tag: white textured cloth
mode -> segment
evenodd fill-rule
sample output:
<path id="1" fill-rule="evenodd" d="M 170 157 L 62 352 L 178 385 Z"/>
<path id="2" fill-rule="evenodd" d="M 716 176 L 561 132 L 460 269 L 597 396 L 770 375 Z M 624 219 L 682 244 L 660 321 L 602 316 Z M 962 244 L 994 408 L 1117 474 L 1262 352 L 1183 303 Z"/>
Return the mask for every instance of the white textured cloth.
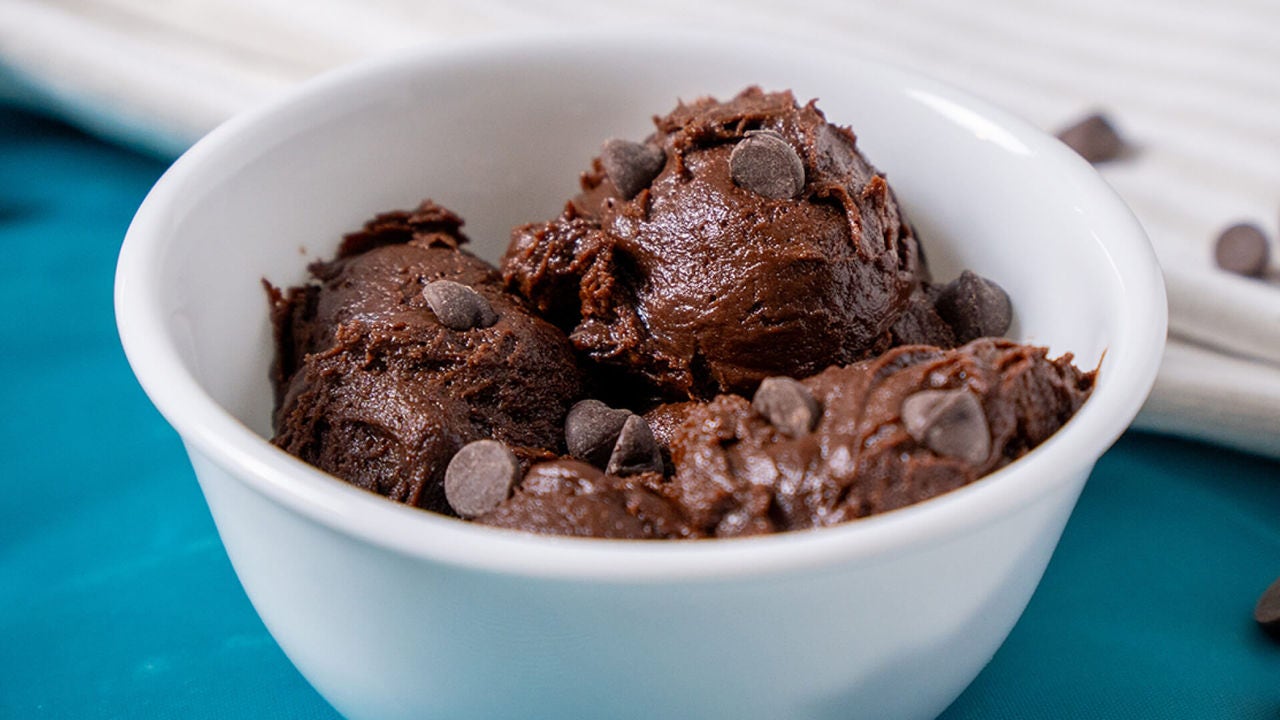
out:
<path id="1" fill-rule="evenodd" d="M 758 0 L 651 0 L 645 4 L 556 0 L 311 0 L 0 0 L 0 94 L 26 96 L 90 129 L 163 154 L 175 154 L 224 119 L 323 70 L 395 48 L 491 32 L 653 22 L 655 18 L 674 18 L 684 27 L 759 32 L 856 50 L 946 80 L 1052 130 L 1095 108 L 1104 109 L 1138 151 L 1133 158 L 1099 167 L 1144 223 L 1165 271 L 1169 291 L 1171 342 L 1155 388 L 1136 424 L 1280 457 L 1280 275 L 1273 265 L 1268 282 L 1236 277 L 1214 269 L 1212 241 L 1226 224 L 1249 220 L 1277 238 L 1280 204 L 1280 3 L 1269 0 L 1232 0 L 1214 3 L 1171 0 L 977 0 L 961 3 L 944 0 L 815 0 L 803 7 Z"/>

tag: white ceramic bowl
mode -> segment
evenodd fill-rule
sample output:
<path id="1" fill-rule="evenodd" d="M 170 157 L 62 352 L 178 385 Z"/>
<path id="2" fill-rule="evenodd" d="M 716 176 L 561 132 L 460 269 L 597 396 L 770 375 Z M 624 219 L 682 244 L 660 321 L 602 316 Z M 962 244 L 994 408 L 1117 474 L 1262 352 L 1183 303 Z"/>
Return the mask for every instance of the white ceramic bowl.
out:
<path id="1" fill-rule="evenodd" d="M 196 145 L 164 175 L 138 211 L 120 257 L 116 295 L 119 328 L 130 362 L 150 397 L 182 436 L 225 546 L 245 590 L 271 633 L 306 678 L 340 711 L 351 718 L 924 718 L 942 712 L 989 660 L 1029 601 L 1093 463 L 1134 417 L 1154 378 L 1165 335 L 1165 302 L 1157 265 L 1138 222 L 1091 168 L 1059 143 L 1012 117 L 936 82 L 857 57 L 722 38 L 622 33 L 492 40 L 424 49 L 337 72 L 223 126 Z M 1015 301 L 1015 337 L 1075 354 L 1084 367 L 1102 361 L 1096 392 L 1067 427 L 1028 456 L 970 486 L 915 506 L 835 528 L 760 538 L 689 543 L 631 542 L 539 537 L 478 526 L 391 503 L 315 470 L 269 445 L 269 329 L 262 277 L 282 285 L 303 281 L 307 260 L 332 254 L 340 236 L 375 213 L 433 198 L 463 214 L 478 252 L 496 260 L 513 225 L 555 216 L 603 138 L 647 135 L 650 116 L 703 93 L 727 97 L 751 82 L 820 99 L 829 120 L 854 127 L 863 149 L 887 176 L 922 234 L 934 272 L 945 279 L 967 266 L 1002 283 Z"/>

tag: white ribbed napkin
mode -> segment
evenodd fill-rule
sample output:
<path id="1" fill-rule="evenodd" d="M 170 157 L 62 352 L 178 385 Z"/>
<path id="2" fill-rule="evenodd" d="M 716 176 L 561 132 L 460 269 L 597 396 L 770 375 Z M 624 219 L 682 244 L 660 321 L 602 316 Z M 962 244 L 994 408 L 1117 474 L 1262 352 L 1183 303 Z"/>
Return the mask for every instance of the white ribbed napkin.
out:
<path id="1" fill-rule="evenodd" d="M 1218 231 L 1234 221 L 1252 221 L 1276 239 L 1280 196 L 1280 4 L 1257 0 L 1195 4 L 1152 0 L 980 0 L 957 4 L 946 0 L 814 0 L 802 7 L 759 0 L 652 0 L 644 4 L 558 0 L 467 2 L 460 0 L 314 0 L 305 4 L 276 0 L 0 0 L 0 94 L 23 94 L 97 132 L 165 154 L 175 154 L 230 115 L 327 68 L 394 48 L 489 32 L 654 22 L 654 18 L 676 18 L 687 27 L 756 32 L 844 47 L 947 80 L 1052 130 L 1095 108 L 1104 109 L 1139 150 L 1133 158 L 1099 167 L 1147 228 L 1165 271 L 1169 291 L 1171 340 L 1155 389 L 1136 424 L 1280 457 L 1280 277 L 1267 282 L 1236 277 L 1214 269 L 1211 244 Z"/>

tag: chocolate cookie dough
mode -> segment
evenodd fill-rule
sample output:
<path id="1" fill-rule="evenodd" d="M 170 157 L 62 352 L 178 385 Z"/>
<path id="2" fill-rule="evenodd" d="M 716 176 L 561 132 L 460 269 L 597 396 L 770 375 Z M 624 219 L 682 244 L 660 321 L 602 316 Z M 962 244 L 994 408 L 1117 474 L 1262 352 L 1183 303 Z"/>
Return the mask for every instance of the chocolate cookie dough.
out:
<path id="1" fill-rule="evenodd" d="M 883 177 L 858 153 L 853 132 L 828 123 L 812 102 L 801 107 L 791 95 L 750 88 L 726 103 L 707 98 L 676 107 L 645 141 L 608 140 L 560 218 L 515 229 L 500 272 L 466 250 L 461 218 L 428 200 L 412 211 L 381 214 L 343 240 L 334 260 L 311 265 L 311 283 L 283 291 L 267 284 L 276 336 L 274 444 L 325 471 L 391 499 L 484 524 L 536 533 L 627 539 L 685 539 L 742 536 L 826 526 L 901 507 L 961 487 L 1025 454 L 1059 429 L 1090 395 L 1095 376 L 1037 348 L 1002 339 L 1015 310 L 998 284 L 967 271 L 950 283 L 933 285 L 915 237 Z"/>
<path id="2" fill-rule="evenodd" d="M 497 439 L 525 462 L 564 452 L 562 424 L 569 407 L 584 394 L 581 375 L 567 339 L 553 326 L 530 313 L 521 300 L 505 292 L 495 269 L 459 247 L 466 242 L 458 216 L 428 201 L 414 211 L 383 214 L 346 238 L 334 260 L 311 265 L 313 283 L 284 292 L 269 287 L 278 345 L 273 377 L 277 391 L 275 445 L 345 480 L 402 502 L 440 512 L 452 512 L 444 491 L 444 473 L 454 453 L 471 441 Z"/>
<path id="3" fill-rule="evenodd" d="M 606 475 L 598 468 L 576 460 L 535 464 L 517 494 L 477 521 L 531 532 L 634 538 L 687 538 L 743 536 L 826 526 L 898 508 L 959 488 L 1019 458 L 1053 434 L 1077 411 L 1093 389 L 1094 373 L 1078 371 L 1067 356 L 1051 360 L 1043 349 L 989 337 L 952 350 L 923 346 L 898 347 L 877 358 L 827 370 L 802 382 L 789 379 L 763 384 L 753 399 L 727 393 L 707 402 L 688 402 L 664 406 L 649 413 L 659 439 L 668 446 L 673 470 L 668 478 L 654 472 L 627 478 Z"/>
<path id="4" fill-rule="evenodd" d="M 566 331 L 587 359 L 608 369 L 620 383 L 639 384 L 665 400 L 706 399 L 720 392 L 751 392 L 763 378 L 775 375 L 807 377 L 833 364 L 847 364 L 882 352 L 896 340 L 910 342 L 948 340 L 947 331 L 927 301 L 913 309 L 922 318 L 891 333 L 923 278 L 919 247 L 886 181 L 858 152 L 852 131 L 830 124 L 812 102 L 801 107 L 789 92 L 768 93 L 752 87 L 725 103 L 704 97 L 655 120 L 657 131 L 642 143 L 611 140 L 582 180 L 583 190 L 557 219 L 516 229 L 501 268 L 509 287 L 529 299 L 543 315 Z M 915 324 L 936 332 L 920 337 Z"/>
<path id="5" fill-rule="evenodd" d="M 811 432 L 796 434 L 790 422 L 777 423 L 745 397 L 725 394 L 708 403 L 688 406 L 685 420 L 668 441 L 674 469 L 669 496 L 685 511 L 686 521 L 702 535 L 721 537 L 826 526 L 905 506 L 963 486 L 1013 461 L 1048 438 L 1075 413 L 1091 392 L 1095 374 L 1078 371 L 1067 356 L 1050 361 L 1045 350 L 1000 339 L 982 339 L 951 351 L 927 346 L 900 346 L 875 359 L 830 369 L 800 382 L 822 411 Z M 921 412 L 920 402 L 936 406 L 938 393 L 952 396 L 969 412 Z"/>
<path id="6" fill-rule="evenodd" d="M 608 475 L 598 468 L 578 460 L 562 459 L 533 466 L 513 496 L 490 512 L 476 519 L 479 523 L 536 533 L 620 539 L 662 539 L 691 538 L 699 536 L 685 523 L 683 510 L 664 496 L 662 475 L 653 473 L 624 477 Z"/>

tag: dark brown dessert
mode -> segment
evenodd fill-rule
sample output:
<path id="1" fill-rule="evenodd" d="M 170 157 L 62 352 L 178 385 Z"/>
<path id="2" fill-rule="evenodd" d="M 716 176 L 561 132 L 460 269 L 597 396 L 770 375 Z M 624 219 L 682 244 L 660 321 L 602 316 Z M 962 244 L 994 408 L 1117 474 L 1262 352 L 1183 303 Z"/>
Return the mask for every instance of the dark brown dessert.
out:
<path id="1" fill-rule="evenodd" d="M 564 461 L 535 465 L 516 494 L 477 521 L 529 531 L 594 535 L 614 537 L 731 537 L 826 526 L 906 506 L 967 484 L 1013 461 L 1052 435 L 1077 411 L 1092 389 L 1095 374 L 1078 371 L 1067 356 L 1051 361 L 1041 349 L 989 337 L 949 351 L 920 345 L 896 348 L 875 359 L 828 370 L 795 384 L 797 391 L 771 403 L 760 403 L 764 385 L 752 401 L 738 394 L 659 408 L 651 413 L 670 452 L 672 471 L 668 478 L 652 473 L 612 479 L 590 464 Z"/>
<path id="2" fill-rule="evenodd" d="M 562 423 L 571 404 L 583 395 L 581 377 L 570 344 L 558 330 L 531 313 L 520 299 L 505 292 L 494 268 L 464 250 L 459 217 L 427 201 L 414 212 L 387 213 L 369 222 L 363 231 L 347 237 L 334 260 L 311 265 L 314 284 L 271 293 L 277 341 L 275 445 L 347 481 L 399 501 L 440 512 L 449 512 L 442 483 L 449 460 L 469 441 L 496 438 L 527 460 L 564 451 Z"/>
<path id="3" fill-rule="evenodd" d="M 752 87 L 726 103 L 704 97 L 655 120 L 657 130 L 641 145 L 612 140 L 582 179 L 583 190 L 557 219 L 517 229 L 501 269 L 510 287 L 531 300 L 541 313 L 566 331 L 584 356 L 633 386 L 639 383 L 666 400 L 709 398 L 720 392 L 751 392 L 764 376 L 809 376 L 833 364 L 847 364 L 881 353 L 893 343 L 949 340 L 926 300 L 912 309 L 921 318 L 892 332 L 920 287 L 923 271 L 918 245 L 885 179 L 859 154 L 852 131 L 829 124 L 812 102 L 800 107 L 789 92 L 767 93 Z M 926 337 L 912 335 L 938 329 Z"/>
<path id="4" fill-rule="evenodd" d="M 702 98 L 656 120 L 657 132 L 643 143 L 610 140 L 583 179 L 583 190 L 554 221 L 517 228 L 500 273 L 462 248 L 461 218 L 427 200 L 415 211 L 382 214 L 345 239 L 334 260 L 311 265 L 313 283 L 283 292 L 268 285 L 277 340 L 275 445 L 339 477 L 398 501 L 488 525 L 546 534 L 638 539 L 731 537 L 825 526 L 899 508 L 960 487 L 1020 457 L 1059 429 L 1089 396 L 1095 377 L 1039 349 L 999 338 L 1013 319 L 1008 297 L 995 283 L 969 272 L 944 285 L 931 284 L 917 241 L 884 180 L 857 151 L 852 132 L 828 124 L 814 105 L 751 88 L 726 103 Z"/>

